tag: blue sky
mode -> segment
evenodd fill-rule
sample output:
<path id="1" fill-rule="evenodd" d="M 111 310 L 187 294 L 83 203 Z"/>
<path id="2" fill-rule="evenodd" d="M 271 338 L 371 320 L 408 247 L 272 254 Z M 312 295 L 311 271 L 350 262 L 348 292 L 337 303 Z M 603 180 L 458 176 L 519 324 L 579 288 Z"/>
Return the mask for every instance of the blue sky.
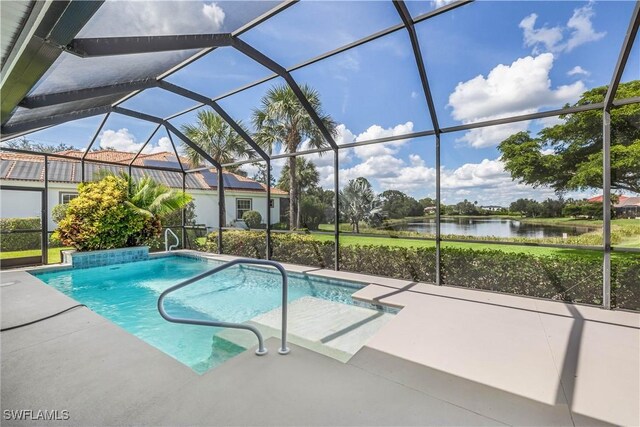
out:
<path id="1" fill-rule="evenodd" d="M 633 6 L 633 1 L 571 2 L 562 1 L 477 1 L 416 25 L 440 124 L 444 126 L 558 108 L 577 99 L 584 90 L 609 83 Z M 292 73 L 299 84 L 309 84 L 319 92 L 325 109 L 340 125 L 339 144 L 432 129 L 407 32 L 403 30 Z M 391 1 L 302 1 L 240 37 L 283 65 L 290 66 L 400 22 Z M 513 182 L 502 166 L 496 146 L 505 137 L 522 130 L 536 131 L 555 120 L 548 119 L 445 135 L 442 139 L 442 197 L 448 204 L 468 197 L 483 204 L 505 204 L 518 197 L 545 198 L 554 194 L 547 189 L 532 189 Z M 378 191 L 396 188 L 417 197 L 434 196 L 434 138 L 423 138 L 345 150 L 341 154 L 340 181 L 366 176 Z M 134 3 L 124 23 L 112 7 L 124 2 L 106 3 L 111 9 L 99 16 L 90 35 L 117 35 L 100 33 L 115 30 L 118 35 L 201 32 L 210 29 L 227 32 L 244 21 L 255 3 L 211 2 L 186 2 L 171 8 L 171 19 L 160 23 L 148 17 L 162 16 L 166 3 Z M 213 98 L 272 73 L 230 48 L 218 49 L 167 79 Z M 139 121 L 110 118 L 97 144 L 128 150 L 139 148 L 154 127 Z M 194 104 L 189 101 L 154 88 L 129 100 L 123 106 L 164 117 Z M 69 143 L 85 148 L 101 118 L 91 118 L 32 134 L 34 140 Z M 275 80 L 221 101 L 221 105 L 236 119 L 249 124 L 252 110 Z M 321 171 L 323 185 L 332 186 L 332 155 L 312 156 Z M 640 55 L 636 46 L 624 75 L 624 81 L 640 78 Z M 414 16 L 446 3 L 446 1 L 407 2 Z M 168 145 L 164 132 L 155 137 L 149 150 L 164 150 Z M 177 125 L 194 120 L 195 112 L 173 121 Z M 120 26 L 110 28 L 108 23 L 118 20 Z"/>

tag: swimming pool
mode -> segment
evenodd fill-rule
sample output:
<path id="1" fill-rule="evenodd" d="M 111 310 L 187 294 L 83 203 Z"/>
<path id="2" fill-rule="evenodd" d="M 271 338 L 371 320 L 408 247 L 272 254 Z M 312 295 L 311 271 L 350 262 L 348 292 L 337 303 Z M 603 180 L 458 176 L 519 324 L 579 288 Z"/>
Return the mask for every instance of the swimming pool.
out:
<path id="1" fill-rule="evenodd" d="M 170 323 L 163 319 L 157 311 L 157 299 L 162 291 L 186 279 L 222 264 L 216 261 L 182 256 L 170 256 L 138 262 L 82 269 L 71 269 L 48 272 L 32 272 L 36 277 L 115 323 L 124 329 L 190 367 L 201 374 L 247 349 L 217 336 L 222 330 L 218 328 Z M 279 273 L 265 269 L 245 266 L 235 266 L 177 291 L 168 296 L 165 302 L 166 311 L 172 316 L 233 322 L 244 322 L 281 306 L 281 277 Z M 350 295 L 363 286 L 354 282 L 332 280 L 295 273 L 289 273 L 289 302 L 308 296 L 343 304 L 356 305 Z"/>

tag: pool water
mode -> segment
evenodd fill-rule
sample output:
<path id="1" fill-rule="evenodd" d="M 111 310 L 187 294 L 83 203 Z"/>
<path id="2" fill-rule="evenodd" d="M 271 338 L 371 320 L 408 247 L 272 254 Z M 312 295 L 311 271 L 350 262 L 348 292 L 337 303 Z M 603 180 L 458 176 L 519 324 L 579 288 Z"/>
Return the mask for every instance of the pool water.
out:
<path id="1" fill-rule="evenodd" d="M 176 324 L 165 321 L 157 311 L 157 300 L 160 293 L 169 287 L 221 264 L 215 261 L 179 256 L 171 256 L 144 261 L 83 269 L 71 269 L 51 272 L 33 273 L 36 277 L 115 323 L 129 332 L 190 367 L 198 373 L 203 373 L 247 349 L 217 337 L 221 329 L 212 327 Z M 232 322 L 245 322 L 255 317 L 281 306 L 282 278 L 279 272 L 247 266 L 235 266 L 172 293 L 165 300 L 165 308 L 171 316 Z M 351 305 L 356 304 L 350 296 L 362 286 L 353 282 L 330 280 L 289 272 L 289 302 L 308 296 Z"/>

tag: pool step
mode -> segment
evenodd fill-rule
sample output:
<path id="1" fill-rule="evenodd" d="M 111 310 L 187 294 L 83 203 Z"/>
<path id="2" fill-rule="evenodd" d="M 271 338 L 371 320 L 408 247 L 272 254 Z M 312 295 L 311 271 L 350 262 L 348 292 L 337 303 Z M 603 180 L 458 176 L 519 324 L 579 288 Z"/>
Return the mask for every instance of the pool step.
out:
<path id="1" fill-rule="evenodd" d="M 303 297 L 289 304 L 288 315 L 288 338 L 290 342 L 341 361 L 346 362 L 385 324 L 392 318 L 393 314 L 356 306 L 348 305 L 312 297 Z M 280 336 L 281 310 L 278 308 L 253 318 L 249 322 L 260 330 L 265 338 Z M 218 333 L 219 337 L 246 348 L 252 348 L 256 346 L 256 340 L 254 335 L 241 330 L 228 329 Z"/>

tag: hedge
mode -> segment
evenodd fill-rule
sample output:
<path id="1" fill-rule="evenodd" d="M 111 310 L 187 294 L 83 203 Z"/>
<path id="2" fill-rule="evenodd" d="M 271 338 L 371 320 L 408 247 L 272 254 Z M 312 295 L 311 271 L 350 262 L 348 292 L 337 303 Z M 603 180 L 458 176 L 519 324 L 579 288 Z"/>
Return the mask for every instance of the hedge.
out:
<path id="1" fill-rule="evenodd" d="M 31 233 L 20 233 L 2 234 L 0 245 L 0 249 L 4 252 L 26 250 L 41 249 L 42 240 L 40 231 Z M 28 218 L 0 218 L 0 230 L 4 232 L 8 231 L 32 229 L 41 229 L 41 220 L 37 217 L 30 217 Z"/>
<path id="2" fill-rule="evenodd" d="M 578 255 L 542 256 L 523 253 L 509 253 L 498 250 L 480 250 L 456 248 L 442 248 L 441 273 L 443 284 L 544 298 L 598 305 L 602 303 L 602 261 L 600 257 L 589 258 Z M 340 247 L 340 270 L 424 282 L 435 282 L 436 248 L 407 248 L 366 245 L 352 245 Z M 334 242 L 320 242 L 309 235 L 272 233 L 272 259 L 283 262 L 327 268 L 334 267 Z M 634 259 L 612 258 L 612 306 L 640 311 L 640 257 Z M 253 231 L 224 231 L 223 236 L 224 254 L 255 258 L 265 258 L 265 232 Z M 209 234 L 206 243 L 199 249 L 217 253 L 217 233 Z"/>

